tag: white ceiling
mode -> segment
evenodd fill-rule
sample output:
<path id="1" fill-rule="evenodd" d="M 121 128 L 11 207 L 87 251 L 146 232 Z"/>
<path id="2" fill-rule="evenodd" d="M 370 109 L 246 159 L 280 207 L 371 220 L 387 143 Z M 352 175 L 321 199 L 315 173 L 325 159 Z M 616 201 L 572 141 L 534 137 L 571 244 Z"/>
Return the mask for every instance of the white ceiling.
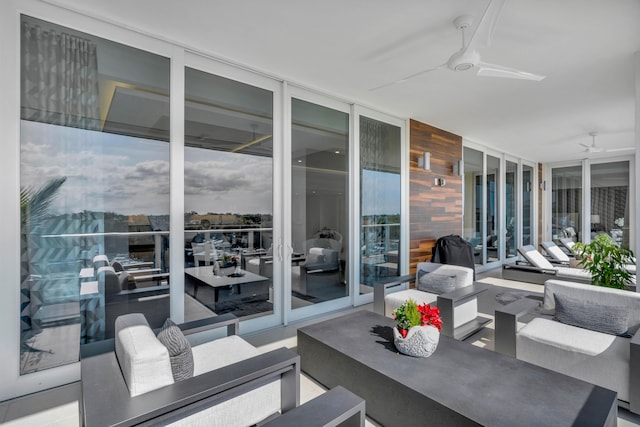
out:
<path id="1" fill-rule="evenodd" d="M 251 0 L 192 0 L 183 2 L 164 0 L 48 0 L 190 46 L 251 68 L 405 118 L 412 118 L 460 135 L 468 140 L 529 159 L 544 162 L 630 154 L 634 151 L 586 154 L 578 143 L 591 144 L 590 131 L 598 131 L 597 144 L 607 150 L 634 146 L 634 115 L 635 85 L 634 52 L 640 51 L 640 0 L 507 0 L 497 25 L 492 46 L 479 50 L 483 60 L 548 76 L 542 82 L 479 77 L 472 71 L 457 73 L 442 69 L 375 91 L 370 89 L 424 69 L 442 64 L 460 47 L 461 37 L 451 22 L 459 15 L 470 14 L 479 19 L 489 0 L 327 0 L 323 1 Z"/>

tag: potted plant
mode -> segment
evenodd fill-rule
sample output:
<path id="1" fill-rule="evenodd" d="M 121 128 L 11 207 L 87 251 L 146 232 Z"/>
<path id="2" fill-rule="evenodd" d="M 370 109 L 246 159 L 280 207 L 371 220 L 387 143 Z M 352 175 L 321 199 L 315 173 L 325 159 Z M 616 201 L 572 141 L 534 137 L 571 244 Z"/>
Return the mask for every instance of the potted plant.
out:
<path id="1" fill-rule="evenodd" d="M 394 343 L 396 347 L 401 353 L 418 357 L 427 357 L 431 355 L 437 347 L 442 323 L 439 310 L 436 306 L 432 307 L 427 304 L 418 305 L 414 300 L 410 299 L 393 311 L 393 315 L 398 325 L 393 329 L 394 337 Z"/>
<path id="2" fill-rule="evenodd" d="M 580 261 L 583 268 L 590 272 L 592 276 L 592 284 L 602 286 L 620 289 L 627 289 L 632 282 L 632 275 L 626 270 L 626 265 L 635 263 L 634 253 L 629 249 L 616 244 L 608 234 L 599 234 L 588 244 L 580 242 L 576 243 L 573 249 Z"/>

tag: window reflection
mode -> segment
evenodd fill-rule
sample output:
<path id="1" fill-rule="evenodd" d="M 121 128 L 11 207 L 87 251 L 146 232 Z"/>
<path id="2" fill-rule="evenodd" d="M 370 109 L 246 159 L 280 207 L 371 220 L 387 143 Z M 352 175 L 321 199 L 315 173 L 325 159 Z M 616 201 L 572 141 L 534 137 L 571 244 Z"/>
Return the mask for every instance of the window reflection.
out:
<path id="1" fill-rule="evenodd" d="M 22 16 L 21 53 L 21 374 L 78 361 L 79 344 L 110 338 L 113 321 L 117 315 L 133 311 L 151 312 L 159 318 L 168 316 L 168 286 L 167 241 L 169 222 L 169 173 L 168 116 L 169 60 L 165 58 L 32 18 Z M 147 287 L 155 302 L 137 304 L 143 288 Z"/>
<path id="2" fill-rule="evenodd" d="M 348 168 L 349 114 L 298 99 L 292 99 L 292 225 L 291 305 L 294 309 L 347 296 L 349 292 L 346 280 L 348 245 Z"/>
<path id="3" fill-rule="evenodd" d="M 399 276 L 400 220 L 401 199 L 399 190 L 401 186 L 400 178 L 401 128 L 361 116 L 360 121 L 360 163 L 361 199 L 360 250 L 361 259 L 360 272 L 361 293 L 369 293 L 373 291 L 372 285 L 382 277 Z"/>
<path id="4" fill-rule="evenodd" d="M 273 313 L 273 137 L 273 94 L 269 91 L 187 67 L 185 71 L 185 162 L 184 166 L 185 186 L 185 231 L 184 242 L 185 264 L 185 321 L 232 312 L 243 319 Z"/>

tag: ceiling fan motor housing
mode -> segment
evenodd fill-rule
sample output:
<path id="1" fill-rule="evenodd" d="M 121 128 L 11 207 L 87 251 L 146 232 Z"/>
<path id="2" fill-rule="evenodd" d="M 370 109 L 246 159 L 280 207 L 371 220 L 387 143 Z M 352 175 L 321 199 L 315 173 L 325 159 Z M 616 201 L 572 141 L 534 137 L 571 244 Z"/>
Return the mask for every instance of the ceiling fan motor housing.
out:
<path id="1" fill-rule="evenodd" d="M 469 51 L 465 52 L 462 49 L 451 56 L 447 63 L 448 68 L 454 71 L 465 71 L 475 67 L 479 63 L 480 59 L 479 54 L 474 50 Z"/>

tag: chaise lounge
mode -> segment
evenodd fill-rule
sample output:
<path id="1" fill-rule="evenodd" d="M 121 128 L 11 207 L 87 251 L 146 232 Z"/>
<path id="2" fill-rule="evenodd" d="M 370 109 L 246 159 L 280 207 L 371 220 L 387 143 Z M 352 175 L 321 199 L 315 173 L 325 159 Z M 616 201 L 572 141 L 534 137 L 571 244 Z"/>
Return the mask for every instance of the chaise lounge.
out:
<path id="1" fill-rule="evenodd" d="M 531 245 L 526 245 L 518 248 L 519 253 L 524 257 L 527 262 L 526 264 L 519 263 L 503 265 L 503 272 L 502 276 L 504 279 L 539 284 L 543 284 L 550 279 L 568 280 L 569 281 L 587 284 L 591 284 L 591 274 L 587 271 L 582 269 L 558 266 L 551 263 Z"/>

